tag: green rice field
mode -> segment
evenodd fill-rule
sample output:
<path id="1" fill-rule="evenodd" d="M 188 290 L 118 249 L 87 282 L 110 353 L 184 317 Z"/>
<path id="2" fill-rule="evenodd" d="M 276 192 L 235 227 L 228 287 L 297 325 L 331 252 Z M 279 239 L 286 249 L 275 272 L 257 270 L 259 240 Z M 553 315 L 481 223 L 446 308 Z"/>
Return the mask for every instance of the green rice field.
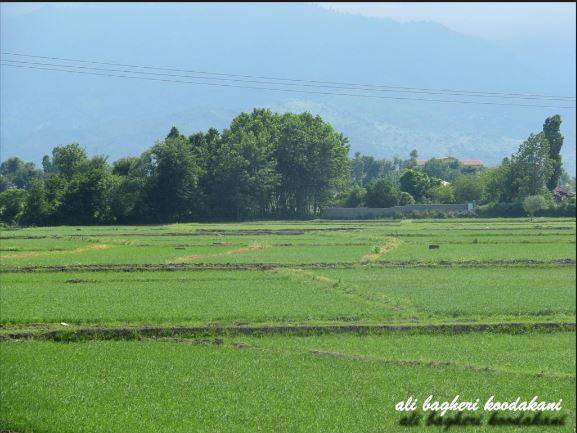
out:
<path id="1" fill-rule="evenodd" d="M 0 430 L 20 433 L 211 432 L 366 432 L 455 431 L 478 432 L 575 432 L 575 393 L 576 219 L 527 219 L 478 219 L 270 222 L 3 229 L 0 233 Z M 419 428 L 401 425 L 402 414 L 394 406 L 412 395 L 420 402 L 430 395 L 443 402 L 459 395 L 462 400 L 531 400 L 562 401 L 562 411 L 543 415 L 563 418 L 562 426 L 489 426 L 490 412 L 478 410 L 480 425 L 442 427 L 425 425 L 425 412 Z"/>

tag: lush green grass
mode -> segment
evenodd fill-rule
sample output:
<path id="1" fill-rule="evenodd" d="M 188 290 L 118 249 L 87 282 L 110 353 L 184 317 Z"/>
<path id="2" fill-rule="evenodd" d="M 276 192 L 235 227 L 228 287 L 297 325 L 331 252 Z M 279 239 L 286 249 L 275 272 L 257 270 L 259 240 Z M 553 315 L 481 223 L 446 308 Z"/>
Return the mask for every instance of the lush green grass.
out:
<path id="1" fill-rule="evenodd" d="M 174 233 L 187 233 L 199 230 L 223 230 L 227 231 L 240 230 L 284 230 L 288 229 L 303 230 L 341 228 L 366 228 L 389 229 L 408 231 L 414 231 L 451 230 L 456 229 L 469 231 L 474 230 L 488 231 L 512 229 L 517 230 L 529 230 L 570 229 L 575 233 L 575 218 L 536 218 L 532 220 L 528 218 L 482 218 L 468 219 L 433 219 L 338 221 L 317 220 L 311 221 L 275 221 L 231 223 L 194 223 L 147 226 L 86 226 L 82 227 L 68 226 L 15 229 L 0 228 L 1 237 L 26 236 L 73 236 L 102 235 L 112 233 L 116 235 L 125 233 L 134 234 L 143 234 L 154 233 L 159 234 Z"/>
<path id="2" fill-rule="evenodd" d="M 474 260 L 478 261 L 575 259 L 575 222 L 570 220 L 502 221 L 475 220 L 471 221 L 417 221 L 406 221 L 318 223 L 280 223 L 232 224 L 189 224 L 165 226 L 56 228 L 28 229 L 1 232 L 2 244 L 0 254 L 2 266 L 89 264 L 131 264 L 186 262 L 197 263 L 286 263 L 290 264 L 356 262 L 377 247 L 398 238 L 400 243 L 378 259 L 386 261 L 411 261 L 428 262 Z M 440 244 L 439 250 L 428 250 L 429 243 Z M 294 230 L 281 235 L 279 230 Z"/>
<path id="3" fill-rule="evenodd" d="M 390 237 L 352 244 L 306 244 L 270 243 L 264 235 L 232 245 L 194 245 L 183 247 L 168 245 L 149 245 L 141 246 L 106 243 L 92 243 L 84 245 L 74 241 L 74 246 L 60 250 L 24 251 L 6 251 L 2 253 L 2 266 L 7 267 L 33 265 L 104 264 L 187 263 L 286 263 L 290 264 L 358 262 L 375 248 L 389 241 Z M 380 256 L 377 260 L 388 261 L 409 261 L 426 262 L 474 260 L 479 261 L 526 260 L 548 261 L 559 259 L 575 259 L 575 243 L 509 244 L 491 244 L 487 243 L 469 244 L 440 244 L 439 250 L 429 250 L 427 243 L 401 242 L 400 246 Z"/>
<path id="4" fill-rule="evenodd" d="M 141 274 L 127 273 L 61 274 L 18 274 L 6 275 L 5 280 L 6 287 L 1 291 L 3 308 L 0 314 L 2 322 L 32 323 L 37 322 L 101 323 L 112 322 L 141 323 L 216 322 L 253 322 L 347 318 L 376 317 L 384 319 L 393 313 L 365 299 L 311 281 L 291 278 L 284 274 L 260 271 L 225 272 L 208 271 L 204 272 L 158 272 Z M 79 283 L 66 283 L 74 279 L 85 279 Z"/>
<path id="5" fill-rule="evenodd" d="M 21 273 L 5 274 L 2 280 L 0 323 L 136 323 L 202 323 L 349 320 L 380 322 L 393 322 L 419 319 L 422 323 L 430 319 L 445 320 L 484 320 L 508 318 L 515 320 L 520 316 L 557 317 L 569 318 L 575 315 L 575 270 L 569 267 L 515 268 L 409 268 L 405 269 L 369 267 L 355 269 L 302 271 L 290 269 L 271 271 L 228 271 L 128 273 L 118 272 L 74 273 Z"/>
<path id="6" fill-rule="evenodd" d="M 239 349 L 228 346 L 202 346 L 165 342 L 95 342 L 62 344 L 43 342 L 4 343 L 0 346 L 4 373 L 1 378 L 2 408 L 0 412 L 0 422 L 6 427 L 22 431 L 52 431 L 61 433 L 233 431 L 238 432 L 272 431 L 279 432 L 401 432 L 407 429 L 397 425 L 400 416 L 393 410 L 395 403 L 413 395 L 421 400 L 431 394 L 440 399 L 452 399 L 456 394 L 465 399 L 486 399 L 492 394 L 503 400 L 512 400 L 519 396 L 528 400 L 537 394 L 541 399 L 557 400 L 563 398 L 564 413 L 569 414 L 566 432 L 574 429 L 574 380 L 563 376 L 538 377 L 521 369 L 517 372 L 472 371 L 458 366 L 410 365 L 369 358 L 362 359 L 316 355 L 303 351 Z M 554 348 L 553 344 L 542 348 L 540 357 L 546 362 L 549 358 L 546 348 Z M 470 431 L 494 431 L 489 426 Z M 538 431 L 562 431 L 557 427 Z M 435 337 L 430 337 L 430 344 L 435 344 Z M 505 432 L 516 430 L 502 427 Z"/>
<path id="7" fill-rule="evenodd" d="M 535 246 L 528 244 L 441 244 L 439 250 L 429 250 L 426 244 L 418 244 L 402 243 L 400 247 L 383 256 L 383 260 L 422 261 L 432 261 L 447 260 L 451 261 L 466 260 L 488 261 L 493 260 L 550 260 L 566 258 L 575 258 L 575 245 L 570 243 L 548 244 L 540 244 Z"/>
<path id="8" fill-rule="evenodd" d="M 196 325 L 415 324 L 576 322 L 575 266 L 554 262 L 560 259 L 575 260 L 575 219 L 534 219 L 508 219 L 268 222 L 224 224 L 180 224 L 160 226 L 59 227 L 0 230 L 0 335 L 26 330 L 71 329 L 86 326 Z M 230 335 L 219 345 L 188 339 L 68 342 L 38 341 L 8 341 L 0 343 L 0 429 L 39 433 L 118 432 L 408 432 L 400 426 L 394 404 L 412 395 L 421 400 L 432 393 L 438 399 L 495 397 L 502 400 L 539 398 L 554 401 L 561 398 L 568 423 L 565 427 L 534 428 L 530 431 L 575 431 L 575 332 L 437 334 L 416 330 L 363 336 L 339 333 L 297 337 L 286 335 L 254 336 Z M 179 264 L 236 264 L 240 269 L 210 270 L 136 271 L 132 265 Z M 101 264 L 95 271 L 5 272 L 15 266 L 65 266 Z M 483 426 L 465 432 L 518 431 L 512 428 Z M 279 267 L 265 270 L 242 269 L 260 263 L 277 263 Z M 129 272 L 109 271 L 105 265 L 126 264 Z M 441 247 L 430 251 L 432 242 Z"/>
<path id="9" fill-rule="evenodd" d="M 370 335 L 329 335 L 288 338 L 281 336 L 251 337 L 234 337 L 239 341 L 260 347 L 273 348 L 277 350 L 301 351 L 305 352 L 313 350 L 356 356 L 365 356 L 371 359 L 395 362 L 452 363 L 459 368 L 490 369 L 508 373 L 539 374 L 575 376 L 575 354 L 576 344 L 574 332 L 551 333 L 531 333 L 514 335 L 483 333 L 448 335 L 393 333 L 388 334 Z"/>
<path id="10" fill-rule="evenodd" d="M 370 268 L 364 269 L 317 270 L 316 274 L 326 276 L 345 285 L 349 284 L 377 299 L 399 306 L 399 312 L 405 316 L 413 315 L 422 318 L 446 317 L 461 318 L 485 318 L 497 315 L 507 316 L 528 315 L 543 316 L 559 314 L 575 315 L 575 269 L 571 267 L 495 268 L 416 268 Z"/>

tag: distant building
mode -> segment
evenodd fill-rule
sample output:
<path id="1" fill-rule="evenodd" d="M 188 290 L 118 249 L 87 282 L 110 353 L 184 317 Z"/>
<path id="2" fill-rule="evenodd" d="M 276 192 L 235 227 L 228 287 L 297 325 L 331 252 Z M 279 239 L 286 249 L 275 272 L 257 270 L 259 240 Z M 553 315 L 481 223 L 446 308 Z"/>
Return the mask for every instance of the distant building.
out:
<path id="1" fill-rule="evenodd" d="M 462 160 L 460 161 L 461 165 L 468 167 L 481 167 L 483 166 L 483 162 L 481 160 L 473 159 L 465 159 L 467 160 Z"/>
<path id="2" fill-rule="evenodd" d="M 554 189 L 553 193 L 556 201 L 559 202 L 575 197 L 575 194 L 571 192 L 565 188 L 559 186 Z"/>

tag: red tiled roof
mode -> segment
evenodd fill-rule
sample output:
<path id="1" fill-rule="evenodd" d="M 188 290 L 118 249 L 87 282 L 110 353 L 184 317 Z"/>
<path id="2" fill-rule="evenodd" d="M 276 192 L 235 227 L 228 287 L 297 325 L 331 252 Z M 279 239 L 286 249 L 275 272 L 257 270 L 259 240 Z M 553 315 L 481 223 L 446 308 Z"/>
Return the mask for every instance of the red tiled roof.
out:
<path id="1" fill-rule="evenodd" d="M 483 164 L 484 163 L 480 160 L 474 159 L 464 159 L 466 160 L 461 160 L 460 163 L 465 166 L 482 166 Z"/>
<path id="2" fill-rule="evenodd" d="M 565 196 L 570 198 L 576 195 L 565 188 L 559 186 L 554 189 L 554 194 L 557 196 Z"/>

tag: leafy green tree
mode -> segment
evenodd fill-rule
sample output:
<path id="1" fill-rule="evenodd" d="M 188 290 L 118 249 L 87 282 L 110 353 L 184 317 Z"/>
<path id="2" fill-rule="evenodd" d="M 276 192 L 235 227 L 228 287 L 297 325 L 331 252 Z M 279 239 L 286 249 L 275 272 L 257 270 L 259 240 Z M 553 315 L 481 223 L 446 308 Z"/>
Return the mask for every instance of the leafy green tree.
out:
<path id="1" fill-rule="evenodd" d="M 113 183 L 109 167 L 104 157 L 96 156 L 91 159 L 84 161 L 68 181 L 59 211 L 66 223 L 75 225 L 82 224 L 98 224 L 114 222 L 111 206 Z"/>
<path id="2" fill-rule="evenodd" d="M 42 164 L 43 172 L 46 174 L 53 173 L 55 172 L 55 168 L 50 156 L 46 155 L 44 155 L 42 159 Z"/>
<path id="3" fill-rule="evenodd" d="M 220 213 L 230 218 L 239 219 L 270 216 L 276 211 L 275 192 L 280 184 L 280 177 L 276 169 L 275 151 L 279 135 L 280 117 L 269 110 L 255 110 L 251 113 L 243 113 L 232 120 L 230 128 L 223 131 L 218 156 L 217 168 L 220 192 L 219 197 L 226 197 L 226 208 L 223 208 L 223 201 L 219 201 Z"/>
<path id="4" fill-rule="evenodd" d="M 14 224 L 18 221 L 24 208 L 27 195 L 27 191 L 16 188 L 12 188 L 0 193 L 0 221 L 9 224 Z"/>
<path id="5" fill-rule="evenodd" d="M 136 157 L 126 157 L 118 160 L 113 163 L 112 170 L 112 174 L 120 176 L 127 176 L 134 172 L 135 168 L 140 164 L 140 158 Z"/>
<path id="6" fill-rule="evenodd" d="M 200 168 L 198 206 L 199 214 L 202 218 L 209 219 L 221 219 L 225 218 L 220 211 L 225 205 L 222 194 L 229 192 L 223 182 L 221 162 L 221 155 L 225 152 L 219 131 L 214 128 L 210 128 L 207 133 L 197 132 L 189 137 L 189 141 Z"/>
<path id="7" fill-rule="evenodd" d="M 191 220 L 195 209 L 195 199 L 198 193 L 197 189 L 200 175 L 200 169 L 190 143 L 185 137 L 168 138 L 163 142 L 157 143 L 151 150 L 150 155 L 149 180 L 147 184 L 147 190 L 148 198 L 154 218 L 158 221 L 178 222 Z"/>
<path id="8" fill-rule="evenodd" d="M 0 177 L 2 180 L 0 183 L 0 192 L 10 188 L 27 189 L 33 180 L 41 178 L 42 174 L 41 171 L 36 169 L 34 164 L 30 162 L 26 163 L 19 158 L 16 157 L 10 158 L 0 164 Z"/>
<path id="9" fill-rule="evenodd" d="M 401 191 L 399 197 L 399 205 L 404 206 L 415 204 L 415 200 L 410 193 L 403 191 Z"/>
<path id="10" fill-rule="evenodd" d="M 60 205 L 60 201 L 54 200 L 51 205 L 47 197 L 45 182 L 38 180 L 36 180 L 31 183 L 26 199 L 22 213 L 21 222 L 26 225 L 38 225 L 40 226 L 49 224 L 52 222 L 58 223 L 59 222 L 52 219 L 54 210 L 55 207 Z"/>
<path id="11" fill-rule="evenodd" d="M 551 171 L 549 179 L 547 181 L 547 189 L 552 190 L 558 186 L 559 181 L 562 174 L 562 159 L 560 152 L 563 145 L 564 138 L 560 131 L 560 126 L 562 122 L 560 115 L 555 115 L 546 119 L 543 126 L 543 133 L 549 145 L 549 151 L 548 155 L 551 162 Z"/>
<path id="12" fill-rule="evenodd" d="M 485 184 L 484 202 L 492 202 L 511 203 L 515 202 L 521 203 L 526 196 L 541 195 L 546 191 L 554 188 L 558 184 L 562 174 L 561 161 L 559 153 L 563 143 L 563 137 L 559 131 L 561 120 L 559 116 L 553 116 L 546 119 L 542 132 L 538 134 L 531 134 L 520 146 L 517 152 L 510 158 L 505 158 L 500 166 L 481 174 Z"/>
<path id="13" fill-rule="evenodd" d="M 539 211 L 548 209 L 550 206 L 550 202 L 545 195 L 531 195 L 526 197 L 523 201 L 523 207 L 528 214 L 532 217 Z"/>
<path id="14" fill-rule="evenodd" d="M 410 194 L 418 201 L 422 200 L 425 195 L 429 189 L 432 185 L 431 180 L 426 174 L 421 171 L 412 169 L 408 169 L 400 176 L 400 186 L 401 190 Z"/>
<path id="15" fill-rule="evenodd" d="M 365 175 L 365 169 L 364 158 L 359 152 L 355 152 L 353 159 L 351 161 L 351 166 L 352 182 L 362 186 L 364 181 Z"/>
<path id="16" fill-rule="evenodd" d="M 147 190 L 147 186 L 150 181 L 150 175 L 149 171 L 151 164 L 151 158 L 150 151 L 146 151 L 139 157 L 130 157 L 120 159 L 114 162 L 110 181 L 112 198 L 110 204 L 112 213 L 117 221 L 121 223 L 140 222 L 149 220 L 152 211 L 148 203 Z"/>
<path id="17" fill-rule="evenodd" d="M 166 137 L 166 139 L 174 139 L 180 137 L 181 135 L 179 131 L 176 127 L 177 126 L 172 126 L 172 127 L 169 133 Z"/>
<path id="18" fill-rule="evenodd" d="M 514 188 L 514 198 L 522 199 L 530 195 L 538 195 L 543 193 L 547 188 L 547 183 L 550 179 L 553 172 L 553 168 L 549 154 L 549 144 L 544 134 L 541 133 L 536 135 L 532 134 L 520 146 L 518 152 L 511 158 L 511 177 L 505 180 Z"/>
<path id="19" fill-rule="evenodd" d="M 484 183 L 482 177 L 478 175 L 461 175 L 454 180 L 452 185 L 453 185 L 456 203 L 480 202 L 484 193 Z"/>
<path id="20" fill-rule="evenodd" d="M 354 184 L 350 191 L 348 191 L 344 203 L 345 207 L 361 207 L 365 203 L 366 191 L 367 190 L 358 184 Z"/>
<path id="21" fill-rule="evenodd" d="M 77 173 L 80 168 L 87 160 L 86 152 L 77 142 L 63 146 L 55 147 L 52 152 L 52 158 L 51 163 L 55 171 L 63 176 L 67 179 L 71 179 Z"/>
<path id="22" fill-rule="evenodd" d="M 427 195 L 429 196 L 433 203 L 448 204 L 455 203 L 455 195 L 453 187 L 449 184 L 450 185 L 438 185 L 433 187 L 429 190 Z"/>
<path id="23" fill-rule="evenodd" d="M 455 177 L 459 175 L 460 171 L 460 166 L 458 160 L 454 158 L 444 159 L 440 159 L 432 158 L 425 164 L 424 169 L 425 173 L 429 176 L 439 178 L 448 181 L 452 181 Z"/>
<path id="24" fill-rule="evenodd" d="M 409 161 L 408 166 L 411 167 L 415 167 L 417 163 L 418 155 L 418 151 L 415 149 L 413 149 L 410 153 Z"/>
<path id="25" fill-rule="evenodd" d="M 398 181 L 397 176 L 398 169 L 396 161 L 392 161 L 385 159 L 378 160 L 371 156 L 361 155 L 358 151 L 351 161 L 352 178 L 353 184 L 355 182 L 364 187 L 374 180 L 380 177 L 385 177 L 394 182 Z"/>
<path id="26" fill-rule="evenodd" d="M 515 185 L 513 185 L 514 180 L 513 171 L 511 166 L 511 162 L 509 158 L 504 158 L 500 166 L 493 168 L 489 168 L 480 175 L 485 186 L 482 198 L 482 202 L 511 202 L 516 200 L 517 193 L 517 189 Z"/>
<path id="27" fill-rule="evenodd" d="M 42 204 L 41 208 L 42 212 L 39 212 L 38 215 L 42 215 L 46 218 L 43 223 L 38 222 L 34 224 L 63 224 L 66 218 L 62 211 L 62 206 L 68 183 L 66 179 L 60 174 L 53 173 L 47 176 L 44 181 L 44 184 L 38 186 L 38 191 L 39 197 L 44 197 L 47 205 Z M 32 200 L 33 194 L 29 194 L 30 201 Z"/>
<path id="28" fill-rule="evenodd" d="M 387 179 L 381 178 L 371 183 L 367 186 L 366 199 L 366 203 L 368 207 L 379 208 L 386 208 L 395 206 L 398 204 L 400 192 L 396 186 Z"/>
<path id="29" fill-rule="evenodd" d="M 304 113 L 297 115 L 288 113 L 282 116 L 279 140 L 275 152 L 278 173 L 280 174 L 280 185 L 278 189 L 277 202 L 280 215 L 291 217 L 303 217 L 315 215 L 341 191 L 345 189 L 350 180 L 349 175 L 349 161 L 347 155 L 349 148 L 347 139 L 322 120 L 319 116 L 313 116 L 309 113 Z"/>

